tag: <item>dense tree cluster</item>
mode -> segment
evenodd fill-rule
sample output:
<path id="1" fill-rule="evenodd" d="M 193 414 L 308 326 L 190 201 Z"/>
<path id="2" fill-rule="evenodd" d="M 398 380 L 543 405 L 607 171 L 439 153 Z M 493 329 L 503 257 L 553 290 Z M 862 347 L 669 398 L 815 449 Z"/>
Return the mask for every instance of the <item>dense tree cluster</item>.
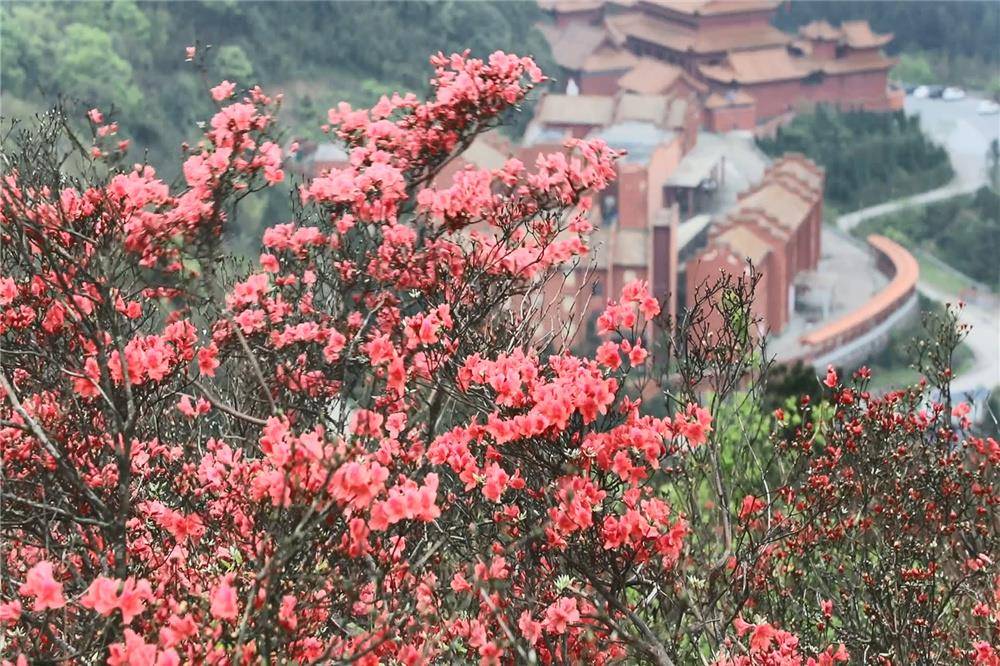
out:
<path id="1" fill-rule="evenodd" d="M 47 108 L 60 93 L 83 104 L 82 109 L 114 103 L 121 111 L 117 118 L 140 149 L 149 148 L 162 163 L 182 140 L 191 140 L 194 122 L 210 111 L 200 93 L 202 79 L 179 58 L 178 44 L 212 45 L 216 51 L 206 59 L 213 80 L 253 81 L 294 90 L 299 107 L 287 119 L 295 131 L 314 129 L 313 119 L 339 100 L 370 104 L 383 92 L 427 89 L 427 75 L 414 54 L 458 51 L 468 47 L 481 54 L 504 48 L 532 54 L 543 68 L 550 65 L 548 45 L 533 25 L 543 17 L 535 2 L 433 2 L 426 0 L 368 3 L 342 2 L 256 2 L 103 0 L 99 2 L 14 2 L 0 7 L 0 65 L 5 105 L 10 109 Z"/>
<path id="2" fill-rule="evenodd" d="M 758 144 L 768 155 L 776 156 L 791 151 L 802 152 L 826 168 L 826 196 L 828 201 L 841 210 L 851 210 L 933 188 L 947 183 L 954 176 L 947 151 L 930 140 L 921 130 L 919 117 L 900 113 L 879 113 L 860 111 L 840 111 L 821 104 L 813 112 L 800 114 L 790 123 L 779 128 L 774 137 L 758 139 Z"/>
<path id="3" fill-rule="evenodd" d="M 843 378 L 830 366 L 808 394 L 767 412 L 758 403 L 767 368 L 752 304 L 757 272 L 703 284 L 679 320 L 664 316 L 646 281 L 632 280 L 606 305 L 595 325 L 601 343 L 593 355 L 575 355 L 563 339 L 541 325 L 565 269 L 589 253 L 591 197 L 616 177 L 619 154 L 600 140 L 575 140 L 527 165 L 514 158 L 492 169 L 465 168 L 444 184 L 435 177 L 480 134 L 495 127 L 544 78 L 533 59 L 496 52 L 483 61 L 464 54 L 434 56 L 430 95 L 384 95 L 372 108 L 331 107 L 324 120 L 350 151 L 350 163 L 289 187 L 293 213 L 262 232 L 259 258 L 246 266 L 228 260 L 219 239 L 247 200 L 287 184 L 274 96 L 224 80 L 206 91 L 213 107 L 198 141 L 184 147 L 179 183 L 168 185 L 150 164 L 135 162 L 111 115 L 91 108 L 85 137 L 59 111 L 4 135 L 0 189 L 0 501 L 0 659 L 19 664 L 65 662 L 147 665 L 284 663 L 431 664 L 711 663 L 716 666 L 948 663 L 996 666 L 1000 641 L 1000 536 L 997 531 L 999 443 L 975 434 L 966 404 L 954 404 L 948 391 L 953 351 L 964 333 L 952 311 L 942 316 L 916 360 L 928 383 L 883 395 L 869 393 L 867 369 Z"/>

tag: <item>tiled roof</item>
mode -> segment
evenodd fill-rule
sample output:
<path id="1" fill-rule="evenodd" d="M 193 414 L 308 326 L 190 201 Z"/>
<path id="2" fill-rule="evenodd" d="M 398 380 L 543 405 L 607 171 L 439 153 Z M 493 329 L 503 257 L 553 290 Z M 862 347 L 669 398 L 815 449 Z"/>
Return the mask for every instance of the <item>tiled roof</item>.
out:
<path id="1" fill-rule="evenodd" d="M 594 53 L 607 37 L 606 31 L 601 27 L 578 22 L 574 22 L 562 27 L 549 24 L 538 26 L 548 42 L 555 61 L 558 65 L 570 70 L 580 70 L 589 56 Z"/>
<path id="2" fill-rule="evenodd" d="M 644 94 L 658 94 L 663 92 L 677 81 L 684 71 L 679 67 L 654 58 L 641 58 L 632 69 L 618 80 L 618 86 L 626 91 Z"/>
<path id="3" fill-rule="evenodd" d="M 826 74 L 840 74 L 852 72 L 872 71 L 888 69 L 892 67 L 897 63 L 899 59 L 887 57 L 878 52 L 853 53 L 846 57 L 820 62 L 819 65 Z"/>
<path id="4" fill-rule="evenodd" d="M 603 8 L 604 0 L 538 0 L 539 7 L 544 11 L 553 11 L 559 13 L 564 13 L 586 11 Z"/>
<path id="5" fill-rule="evenodd" d="M 614 117 L 616 103 L 614 97 L 599 95 L 574 95 L 548 94 L 542 99 L 538 113 L 536 117 L 543 124 L 604 126 L 610 125 Z"/>
<path id="6" fill-rule="evenodd" d="M 728 27 L 695 29 L 666 19 L 639 12 L 629 12 L 607 17 L 606 22 L 611 37 L 619 43 L 629 38 L 660 46 L 676 52 L 715 53 L 748 49 L 757 49 L 789 43 L 792 38 L 778 29 L 768 24 Z"/>
<path id="7" fill-rule="evenodd" d="M 755 264 L 759 265 L 771 251 L 770 245 L 750 229 L 743 226 L 734 226 L 721 234 L 715 239 L 717 243 L 726 247 L 734 254 L 738 255 L 742 259 L 748 259 Z"/>
<path id="8" fill-rule="evenodd" d="M 791 37 L 777 28 L 768 24 L 716 28 L 710 29 L 704 28 L 698 31 L 691 48 L 698 53 L 710 53 L 734 51 L 749 49 L 759 49 L 774 46 L 783 46 L 793 41 Z"/>
<path id="9" fill-rule="evenodd" d="M 690 152 L 683 157 L 677 167 L 664 183 L 669 186 L 688 188 L 698 187 L 704 180 L 710 176 L 712 171 L 724 158 L 724 154 L 720 146 L 698 142 Z"/>
<path id="10" fill-rule="evenodd" d="M 694 44 L 696 33 L 693 29 L 656 17 L 639 12 L 630 12 L 607 17 L 606 22 L 611 37 L 617 41 L 622 42 L 629 37 L 664 47 L 670 50 L 681 52 L 689 50 Z"/>
<path id="11" fill-rule="evenodd" d="M 801 79 L 812 69 L 807 61 L 795 59 L 782 47 L 729 53 L 724 65 L 703 65 L 698 68 L 705 77 L 723 83 L 751 84 L 772 81 Z"/>
<path id="12" fill-rule="evenodd" d="M 634 121 L 648 122 L 658 125 L 665 125 L 670 99 L 662 95 L 642 95 L 630 93 L 621 95 L 615 114 L 615 122 Z"/>
<path id="13" fill-rule="evenodd" d="M 824 170 L 803 155 L 796 153 L 790 153 L 781 157 L 770 167 L 765 175 L 765 180 L 769 180 L 786 183 L 788 179 L 793 179 L 796 184 L 805 188 L 817 195 L 821 195 L 824 182 Z"/>
<path id="14" fill-rule="evenodd" d="M 844 37 L 844 42 L 848 46 L 854 48 L 867 48 L 880 47 L 889 43 L 893 38 L 893 33 L 877 34 L 873 33 L 868 22 L 864 20 L 858 20 L 854 21 L 843 21 L 840 27 Z"/>
<path id="15" fill-rule="evenodd" d="M 842 36 L 842 32 L 825 20 L 815 20 L 799 28 L 799 34 L 809 39 L 828 41 L 838 41 Z"/>
<path id="16" fill-rule="evenodd" d="M 696 90 L 703 93 L 707 88 L 703 83 L 693 78 L 679 67 L 655 58 L 640 58 L 631 70 L 621 77 L 617 82 L 619 87 L 626 91 L 644 94 L 661 94 L 665 92 L 679 80 L 683 80 Z"/>
<path id="17" fill-rule="evenodd" d="M 623 71 L 632 69 L 640 59 L 629 51 L 608 45 L 602 45 L 584 60 L 581 69 L 586 72 L 608 72 Z"/>
<path id="18" fill-rule="evenodd" d="M 712 223 L 712 215 L 703 213 L 694 216 L 680 223 L 678 228 L 677 245 L 680 253 L 705 230 Z"/>
<path id="19" fill-rule="evenodd" d="M 647 163 L 657 148 L 673 140 L 675 136 L 674 132 L 649 122 L 629 120 L 604 127 L 588 136 L 602 139 L 612 148 L 628 151 L 620 161 L 624 163 Z"/>
<path id="20" fill-rule="evenodd" d="M 806 218 L 815 201 L 806 200 L 798 194 L 778 183 L 773 182 L 768 184 L 741 200 L 738 205 L 740 209 L 760 209 L 775 219 L 782 228 L 789 230 L 793 230 L 799 227 Z"/>
<path id="21" fill-rule="evenodd" d="M 780 158 L 769 167 L 757 188 L 741 198 L 731 215 L 738 217 L 740 213 L 758 211 L 773 220 L 782 228 L 791 231 L 799 227 L 805 220 L 813 205 L 823 197 L 823 189 L 824 171 L 805 156 L 794 152 Z"/>
<path id="22" fill-rule="evenodd" d="M 843 21 L 839 28 L 833 26 L 825 20 L 815 20 L 799 28 L 799 34 L 808 39 L 820 41 L 835 41 L 841 44 L 857 49 L 866 49 L 880 47 L 889 43 L 893 37 L 893 33 L 877 34 L 872 31 L 868 22 L 864 20 Z"/>
<path id="23" fill-rule="evenodd" d="M 791 153 L 777 160 L 768 170 L 757 188 L 741 198 L 733 210 L 717 223 L 718 234 L 710 241 L 710 245 L 728 248 L 731 253 L 741 258 L 748 258 L 757 265 L 765 260 L 773 245 L 780 248 L 806 220 L 814 205 L 822 200 L 823 170 L 800 154 Z"/>
<path id="24" fill-rule="evenodd" d="M 805 55 L 811 55 L 813 52 L 813 43 L 806 39 L 795 39 L 790 42 L 789 46 Z"/>
<path id="25" fill-rule="evenodd" d="M 644 0 L 645 4 L 666 8 L 679 13 L 691 15 L 714 15 L 754 11 L 773 10 L 781 4 L 781 0 Z"/>

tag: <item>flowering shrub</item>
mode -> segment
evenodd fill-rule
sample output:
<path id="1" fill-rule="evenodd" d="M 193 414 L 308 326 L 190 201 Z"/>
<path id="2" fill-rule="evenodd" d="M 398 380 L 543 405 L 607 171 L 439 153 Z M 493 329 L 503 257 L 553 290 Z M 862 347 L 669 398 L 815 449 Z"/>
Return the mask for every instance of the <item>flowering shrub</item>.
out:
<path id="1" fill-rule="evenodd" d="M 88 114 L 94 141 L 89 151 L 60 115 L 7 141 L 0 203 L 1 450 L 3 454 L 0 647 L 6 660 L 133 664 L 297 662 L 422 663 L 604 663 L 624 659 L 668 664 L 713 656 L 717 663 L 832 664 L 856 654 L 900 664 L 932 653 L 943 659 L 995 659 L 995 442 L 958 437 L 945 406 L 919 410 L 919 391 L 877 399 L 827 376 L 834 414 L 780 425 L 768 447 L 779 468 L 738 474 L 717 419 L 753 365 L 746 285 L 726 285 L 726 329 L 708 346 L 695 323 L 659 321 L 660 329 L 686 343 L 672 348 L 670 411 L 646 409 L 652 329 L 661 307 L 642 281 L 629 284 L 597 321 L 602 343 L 593 358 L 541 347 L 532 322 L 510 305 L 540 296 L 550 275 L 588 252 L 587 196 L 614 179 L 617 154 L 602 142 L 578 140 L 528 166 L 513 158 L 496 170 L 462 170 L 446 187 L 434 182 L 443 167 L 544 78 L 530 59 L 495 53 L 487 59 L 435 56 L 431 98 L 393 95 L 368 110 L 332 109 L 327 129 L 348 147 L 349 163 L 294 186 L 294 218 L 265 230 L 259 262 L 244 270 L 225 261 L 221 240 L 245 197 L 287 181 L 273 112 L 280 100 L 224 82 L 209 91 L 219 107 L 197 145 L 186 147 L 182 184 L 172 188 L 148 165 L 122 166 L 128 146 L 97 109 Z M 711 383 L 712 411 L 696 398 Z"/>

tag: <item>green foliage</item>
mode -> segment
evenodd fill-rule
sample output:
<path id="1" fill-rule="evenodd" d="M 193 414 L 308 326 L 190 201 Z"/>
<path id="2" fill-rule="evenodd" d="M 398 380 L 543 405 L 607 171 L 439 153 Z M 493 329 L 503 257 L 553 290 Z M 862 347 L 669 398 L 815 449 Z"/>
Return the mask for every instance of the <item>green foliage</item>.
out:
<path id="1" fill-rule="evenodd" d="M 917 381 L 920 377 L 914 365 L 918 355 L 916 347 L 919 343 L 929 344 L 932 336 L 920 319 L 931 317 L 942 318 L 945 314 L 945 306 L 920 294 L 918 307 L 923 317 L 912 319 L 908 324 L 896 327 L 890 334 L 888 342 L 882 350 L 870 356 L 865 362 L 872 371 L 872 386 L 878 388 L 900 387 Z M 958 372 L 967 367 L 973 360 L 973 351 L 963 343 L 957 347 L 951 364 L 954 371 Z"/>
<path id="2" fill-rule="evenodd" d="M 796 398 L 803 396 L 809 396 L 810 402 L 814 404 L 819 402 L 823 395 L 822 386 L 819 380 L 817 371 L 813 367 L 805 365 L 801 360 L 791 364 L 780 364 L 775 366 L 770 370 L 762 397 L 762 409 L 768 412 L 785 407 L 789 397 Z"/>
<path id="3" fill-rule="evenodd" d="M 992 77 L 988 83 L 986 91 L 989 97 L 995 100 L 1000 99 L 1000 75 Z"/>
<path id="4" fill-rule="evenodd" d="M 1000 265 L 996 262 L 1000 253 L 1000 195 L 990 187 L 983 186 L 972 195 L 961 196 L 923 206 L 911 207 L 889 215 L 869 220 L 855 228 L 854 233 L 862 237 L 872 233 L 881 233 L 911 248 L 918 248 L 961 270 L 965 274 L 996 289 L 1000 288 Z"/>
<path id="5" fill-rule="evenodd" d="M 113 51 L 111 35 L 97 27 L 74 22 L 66 27 L 63 38 L 59 40 L 55 54 L 54 82 L 62 92 L 71 97 L 78 97 L 87 105 L 107 106 L 113 103 L 127 113 L 135 112 L 140 102 L 141 94 L 132 79 L 133 70 L 130 64 Z"/>
<path id="6" fill-rule="evenodd" d="M 328 108 L 343 99 L 357 105 L 373 104 L 381 94 L 401 91 L 426 92 L 430 72 L 426 57 L 439 51 L 450 52 L 468 49 L 481 58 L 498 49 L 534 56 L 543 68 L 554 70 L 546 41 L 534 26 L 543 17 L 535 2 L 473 2 L 416 0 L 404 2 L 255 2 L 199 0 L 184 2 L 117 0 L 96 2 L 4 3 L 0 8 L 0 73 L 5 99 L 13 96 L 41 108 L 51 105 L 59 93 L 79 103 L 79 114 L 91 107 L 117 105 L 123 135 L 133 138 L 137 157 L 148 149 L 152 163 L 163 163 L 181 141 L 191 139 L 195 120 L 204 120 L 212 108 L 204 92 L 205 82 L 184 59 L 184 47 L 198 43 L 207 56 L 209 84 L 228 79 L 246 87 L 258 82 L 268 90 L 287 90 L 287 121 L 296 136 L 316 135 Z M 294 99 L 299 91 L 310 98 L 308 104 Z"/>
<path id="7" fill-rule="evenodd" d="M 826 197 L 838 209 L 851 210 L 933 188 L 948 183 L 953 173 L 946 150 L 928 139 L 921 129 L 919 118 L 899 113 L 878 113 L 862 111 L 843 112 L 821 105 L 812 113 L 799 115 L 788 125 L 779 129 L 774 137 L 757 140 L 759 145 L 768 155 L 776 156 L 791 151 L 804 153 L 826 168 Z"/>
<path id="8" fill-rule="evenodd" d="M 994 138 L 990 143 L 987 153 L 987 163 L 988 175 L 994 189 L 1000 188 L 1000 140 Z"/>
<path id="9" fill-rule="evenodd" d="M 227 45 L 219 48 L 216 58 L 216 69 L 221 76 L 227 80 L 244 81 L 251 80 L 254 70 L 252 63 L 243 48 L 237 45 Z"/>
<path id="10" fill-rule="evenodd" d="M 991 390 L 986 406 L 987 411 L 981 429 L 984 435 L 996 438 L 1000 438 L 1000 384 Z"/>
<path id="11" fill-rule="evenodd" d="M 937 78 L 926 54 L 917 52 L 918 53 L 904 53 L 900 55 L 898 64 L 893 68 L 891 75 L 893 79 L 914 85 L 931 84 L 935 82 Z"/>

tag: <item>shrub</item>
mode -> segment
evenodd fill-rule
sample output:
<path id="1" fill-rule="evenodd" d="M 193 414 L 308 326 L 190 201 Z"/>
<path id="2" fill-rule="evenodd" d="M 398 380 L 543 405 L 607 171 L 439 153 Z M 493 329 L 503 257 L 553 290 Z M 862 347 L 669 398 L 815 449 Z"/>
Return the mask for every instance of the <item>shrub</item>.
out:
<path id="1" fill-rule="evenodd" d="M 220 238 L 237 220 L 240 202 L 285 182 L 272 100 L 257 87 L 240 93 L 228 82 L 210 89 L 219 108 L 183 161 L 184 184 L 170 188 L 149 165 L 123 166 L 127 145 L 99 110 L 91 110 L 91 147 L 55 112 L 34 129 L 7 134 L 0 205 L 1 444 L 4 463 L 0 614 L 6 659 L 142 664 L 291 662 L 428 663 L 602 663 L 623 659 L 654 663 L 835 663 L 857 653 L 867 660 L 991 659 L 996 628 L 995 441 L 967 437 L 953 425 L 950 399 L 925 408 L 920 388 L 879 399 L 829 373 L 822 389 L 831 401 L 770 415 L 755 407 L 765 372 L 751 309 L 756 274 L 709 283 L 679 321 L 666 320 L 644 281 L 630 282 L 595 322 L 602 341 L 592 358 L 546 347 L 534 313 L 549 276 L 586 251 L 588 194 L 614 178 L 616 153 L 599 141 L 574 141 L 530 167 L 512 159 L 496 170 L 463 169 L 448 186 L 433 183 L 440 169 L 543 79 L 532 60 L 496 53 L 487 59 L 436 56 L 431 98 L 385 97 L 371 110 L 331 109 L 331 131 L 350 148 L 351 164 L 293 186 L 293 218 L 265 230 L 259 262 L 245 268 L 223 256 Z M 947 387 L 942 351 L 928 347 L 924 361 L 936 383 Z M 652 416 L 642 405 L 660 376 L 666 415 Z M 959 339 L 951 318 L 939 330 L 942 349 Z M 664 335 L 651 373 L 652 319 Z"/>

